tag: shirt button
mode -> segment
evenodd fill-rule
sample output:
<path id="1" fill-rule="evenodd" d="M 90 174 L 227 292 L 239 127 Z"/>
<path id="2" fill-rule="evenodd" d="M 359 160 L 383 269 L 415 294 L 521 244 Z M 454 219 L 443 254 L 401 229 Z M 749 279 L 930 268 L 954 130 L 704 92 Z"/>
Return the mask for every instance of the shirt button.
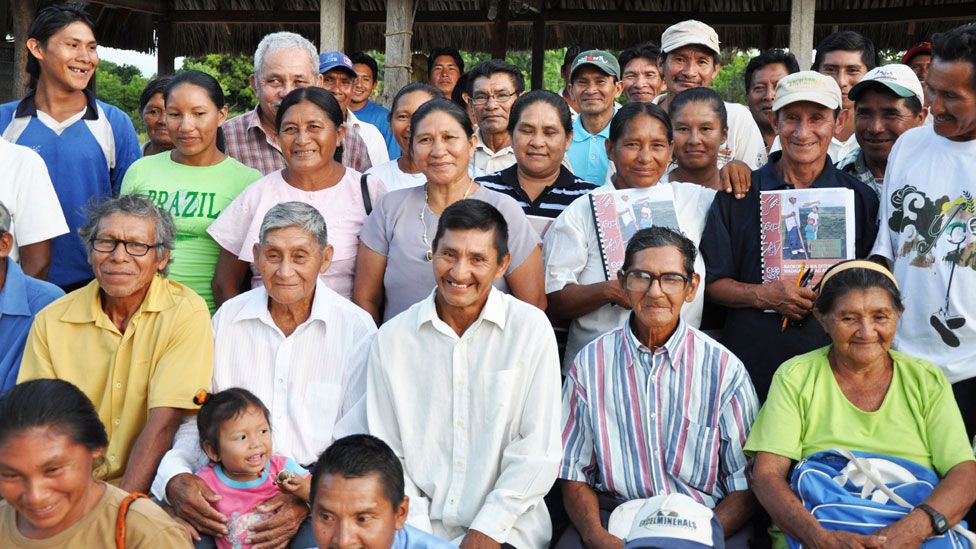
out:
<path id="1" fill-rule="evenodd" d="M 115 387 L 116 389 L 120 389 L 122 388 L 122 384 L 120 382 L 116 382 Z"/>
<path id="2" fill-rule="evenodd" d="M 116 425 L 120 425 L 121 421 L 120 418 L 116 418 L 114 421 L 115 426 Z"/>
<path id="3" fill-rule="evenodd" d="M 114 455 L 110 455 L 109 457 L 109 461 L 114 462 L 116 461 L 116 456 Z"/>

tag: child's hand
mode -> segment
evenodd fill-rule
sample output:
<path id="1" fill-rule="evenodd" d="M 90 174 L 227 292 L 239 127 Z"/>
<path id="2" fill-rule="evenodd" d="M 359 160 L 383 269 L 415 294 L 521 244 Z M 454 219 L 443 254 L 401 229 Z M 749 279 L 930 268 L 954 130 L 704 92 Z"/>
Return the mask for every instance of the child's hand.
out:
<path id="1" fill-rule="evenodd" d="M 307 502 L 309 498 L 310 486 L 310 477 L 304 478 L 293 472 L 287 471 L 280 471 L 277 476 L 276 483 L 282 492 L 289 493 L 301 498 Z"/>

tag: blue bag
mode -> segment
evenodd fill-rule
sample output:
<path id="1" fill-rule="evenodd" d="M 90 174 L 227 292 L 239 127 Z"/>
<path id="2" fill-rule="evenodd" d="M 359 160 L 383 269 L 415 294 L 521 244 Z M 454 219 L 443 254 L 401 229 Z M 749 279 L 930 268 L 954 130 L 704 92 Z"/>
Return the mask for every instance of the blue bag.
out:
<path id="1" fill-rule="evenodd" d="M 835 449 L 815 453 L 800 461 L 795 467 L 791 476 L 791 488 L 804 505 L 826 530 L 868 535 L 899 520 L 927 498 L 940 480 L 934 471 L 909 460 L 878 454 Z M 943 535 L 930 537 L 921 546 L 925 549 L 976 549 L 976 536 L 967 530 L 965 522 L 961 522 Z M 787 541 L 791 549 L 800 549 L 803 545 L 787 534 Z"/>

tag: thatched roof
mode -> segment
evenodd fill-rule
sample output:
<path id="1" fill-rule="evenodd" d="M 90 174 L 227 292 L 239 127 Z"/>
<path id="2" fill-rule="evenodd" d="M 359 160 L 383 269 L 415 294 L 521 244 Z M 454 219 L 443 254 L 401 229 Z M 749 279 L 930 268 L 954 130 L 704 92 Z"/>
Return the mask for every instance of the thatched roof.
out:
<path id="1" fill-rule="evenodd" d="M 724 45 L 742 47 L 784 47 L 788 44 L 790 0 L 509 0 L 508 50 L 531 50 L 532 23 L 539 5 L 546 20 L 546 48 L 557 48 L 581 41 L 617 50 L 646 40 L 658 41 L 663 30 L 676 21 L 694 16 L 715 26 Z M 296 31 L 317 43 L 319 38 L 319 0 L 91 0 L 91 10 L 97 21 L 97 36 L 103 45 L 149 52 L 155 49 L 154 20 L 160 18 L 168 4 L 178 22 L 174 26 L 176 55 L 198 55 L 206 53 L 250 53 L 264 34 L 281 30 Z M 814 42 L 839 28 L 855 29 L 871 38 L 879 48 L 904 49 L 932 34 L 960 24 L 961 20 L 976 20 L 976 2 L 960 0 L 818 0 Z M 418 14 L 411 45 L 418 52 L 440 44 L 473 51 L 489 51 L 491 44 L 491 23 L 487 17 L 489 4 L 498 4 L 498 0 L 416 0 Z M 384 49 L 385 0 L 347 0 L 347 32 L 351 32 L 351 46 L 357 49 Z M 0 10 L 7 11 L 5 25 L 12 24 L 7 6 L 19 0 L 0 0 Z"/>

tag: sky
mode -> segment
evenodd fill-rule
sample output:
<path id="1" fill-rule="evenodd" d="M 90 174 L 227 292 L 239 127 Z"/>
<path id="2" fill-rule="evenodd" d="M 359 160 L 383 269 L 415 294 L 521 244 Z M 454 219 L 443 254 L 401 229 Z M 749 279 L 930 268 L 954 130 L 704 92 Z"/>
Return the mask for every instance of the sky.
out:
<path id="1" fill-rule="evenodd" d="M 98 54 L 100 59 L 107 60 L 120 65 L 126 64 L 136 66 L 146 78 L 150 77 L 156 73 L 157 65 L 157 59 L 155 55 L 147 54 L 140 52 L 128 50 L 123 50 L 101 46 L 98 46 Z M 177 57 L 175 60 L 175 69 L 180 70 L 184 57 Z"/>

